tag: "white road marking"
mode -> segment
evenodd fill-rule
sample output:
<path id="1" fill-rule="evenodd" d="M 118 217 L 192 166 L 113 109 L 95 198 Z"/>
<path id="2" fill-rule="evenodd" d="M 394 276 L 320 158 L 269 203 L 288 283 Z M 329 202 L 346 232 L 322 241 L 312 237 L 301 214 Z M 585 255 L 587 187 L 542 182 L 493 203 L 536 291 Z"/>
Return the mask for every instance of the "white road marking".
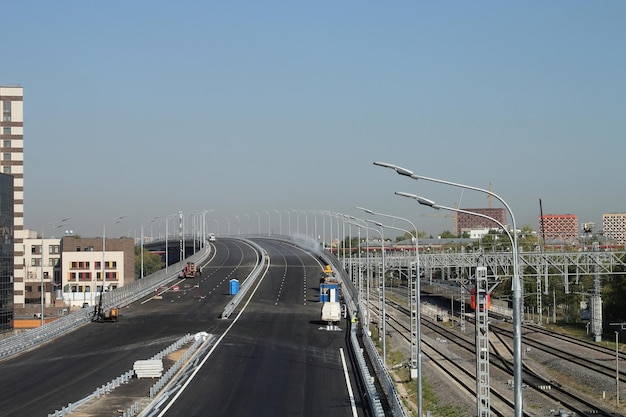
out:
<path id="1" fill-rule="evenodd" d="M 352 413 L 353 417 L 358 417 L 357 409 L 356 408 L 355 401 L 351 385 L 350 379 L 347 368 L 344 354 L 343 349 L 344 348 L 340 348 L 340 354 L 345 377 L 349 395 L 351 405 Z"/>

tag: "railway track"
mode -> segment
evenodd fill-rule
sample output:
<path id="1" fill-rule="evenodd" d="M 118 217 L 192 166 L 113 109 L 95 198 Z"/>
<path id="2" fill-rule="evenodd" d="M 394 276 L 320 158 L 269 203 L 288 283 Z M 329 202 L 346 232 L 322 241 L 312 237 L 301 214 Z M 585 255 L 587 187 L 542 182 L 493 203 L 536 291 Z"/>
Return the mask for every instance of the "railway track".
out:
<path id="1" fill-rule="evenodd" d="M 422 326 L 437 335 L 441 339 L 454 344 L 466 352 L 463 360 L 446 359 L 438 350 L 441 346 L 434 345 L 422 337 L 423 357 L 428 351 L 430 360 L 444 372 L 457 381 L 457 385 L 475 397 L 475 382 L 468 382 L 467 378 L 475 380 L 475 345 L 472 337 L 466 333 L 459 333 L 437 323 L 423 318 Z M 578 416 L 618 416 L 603 402 L 589 399 L 568 387 L 564 387 L 525 365 L 523 379 L 525 396 L 531 395 L 543 398 L 544 403 L 550 403 L 559 408 L 559 404 L 567 404 L 568 411 Z M 511 394 L 503 395 L 495 386 L 508 384 L 513 375 L 511 340 L 512 332 L 503 327 L 492 326 L 494 336 L 500 340 L 497 348 L 491 345 L 490 362 L 490 371 L 493 375 L 493 383 L 490 387 L 492 411 L 498 415 L 512 415 L 512 405 L 508 399 Z M 605 363 L 595 361 L 577 360 L 574 356 L 565 354 L 556 347 L 544 346 L 538 342 L 533 342 L 533 348 L 539 349 L 543 347 L 555 354 L 560 353 L 560 359 L 574 362 L 592 372 L 597 372 L 605 377 L 615 377 L 615 369 Z M 392 314 L 388 311 L 388 323 L 394 328 L 395 332 L 410 343 L 409 312 L 403 305 L 387 300 L 387 306 L 398 313 Z M 461 363 L 474 364 L 474 369 L 465 369 Z M 597 351 L 607 356 L 607 348 Z M 529 414 L 525 412 L 527 416 L 546 414 Z M 543 412 L 556 412 L 552 409 Z M 496 406 L 500 400 L 500 405 Z"/>

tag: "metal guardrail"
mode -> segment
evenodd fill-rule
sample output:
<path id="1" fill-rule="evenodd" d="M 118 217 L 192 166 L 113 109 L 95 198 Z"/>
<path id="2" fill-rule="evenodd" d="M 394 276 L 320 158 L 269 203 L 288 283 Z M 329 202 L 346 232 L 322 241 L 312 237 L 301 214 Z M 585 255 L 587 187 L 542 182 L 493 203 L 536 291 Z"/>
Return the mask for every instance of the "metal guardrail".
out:
<path id="1" fill-rule="evenodd" d="M 347 274 L 340 260 L 333 254 L 323 251 L 316 247 L 311 248 L 311 242 L 307 240 L 291 239 L 290 243 L 315 253 L 318 258 L 325 260 L 327 264 L 331 265 L 334 271 L 339 272 L 339 278 L 342 284 L 344 300 L 349 307 L 351 313 L 356 312 L 363 324 L 362 312 L 357 303 L 357 290 Z M 401 399 L 389 374 L 383 365 L 382 361 L 370 337 L 363 337 L 365 349 L 368 355 L 383 389 L 394 416 L 406 417 L 406 413 Z M 352 333 L 350 338 L 354 354 L 357 360 L 360 375 L 367 391 L 367 396 L 372 412 L 377 416 L 385 416 L 375 385 L 371 381 L 370 372 L 362 352 L 361 346 L 353 328 Z"/>
<path id="2" fill-rule="evenodd" d="M 103 395 L 110 393 L 121 385 L 129 382 L 135 374 L 134 370 L 130 370 L 108 383 L 99 387 L 91 394 L 75 402 L 69 404 L 60 410 L 56 410 L 53 414 L 48 414 L 48 417 L 64 417 L 78 410 L 89 401 L 100 398 Z M 184 345 L 193 340 L 194 336 L 187 334 L 165 349 L 150 359 L 160 359 L 179 349 Z M 139 411 L 139 406 L 136 401 L 124 412 L 123 416 L 135 416 Z M 196 341 L 193 346 L 201 344 L 205 341 L 199 338 Z M 168 373 L 168 379 L 176 372 Z M 150 391 L 152 394 L 152 387 Z"/>
<path id="3" fill-rule="evenodd" d="M 257 244 L 251 241 L 247 241 L 245 242 L 253 246 L 261 258 L 252 272 L 241 285 L 238 292 L 226 306 L 221 316 L 222 318 L 227 319 L 245 296 L 248 291 L 253 285 L 261 274 L 262 271 L 266 264 L 267 259 L 265 251 Z"/>
<path id="4" fill-rule="evenodd" d="M 367 399 L 370 405 L 370 408 L 373 412 L 375 416 L 380 416 L 384 417 L 384 411 L 370 373 L 365 360 L 364 356 L 361 351 L 358 339 L 356 335 L 356 328 L 351 328 L 351 335 L 350 339 L 353 347 L 358 347 L 355 351 L 355 356 L 357 360 L 359 373 L 367 392 Z"/>
<path id="5" fill-rule="evenodd" d="M 8 358 L 39 346 L 47 342 L 64 335 L 91 321 L 94 309 L 90 308 L 85 308 L 38 327 L 0 340 L 0 360 Z M 188 258 L 161 270 L 142 279 L 103 294 L 102 299 L 102 307 L 106 310 L 116 307 L 124 307 L 152 293 L 159 287 L 169 282 L 177 277 L 184 264 L 189 261 L 198 263 L 208 258 L 210 251 L 210 245 L 205 245 L 205 247 Z"/>
<path id="6" fill-rule="evenodd" d="M 381 358 L 370 337 L 362 337 L 363 343 L 375 373 L 380 383 L 388 402 L 394 416 L 399 416 L 406 417 L 406 412 L 392 379 L 384 365 Z M 331 264 L 335 271 L 339 272 L 342 283 L 343 293 L 345 301 L 352 306 L 357 306 L 355 299 L 357 295 L 357 291 L 352 281 L 348 278 L 347 274 L 338 258 L 333 254 L 317 250 L 316 253 Z M 371 383 L 371 387 L 367 385 L 368 395 L 373 412 L 378 413 L 380 408 L 380 416 L 384 416 L 384 411 L 382 410 L 375 387 Z M 364 375 L 369 376 L 369 370 L 364 360 L 358 360 L 360 372 Z M 361 351 L 361 347 L 356 336 L 353 341 L 353 349 L 356 353 L 357 358 L 362 355 Z M 356 311 L 362 323 L 365 323 L 361 310 L 356 308 L 352 307 L 351 312 Z M 372 401 L 373 397 L 377 401 Z"/>

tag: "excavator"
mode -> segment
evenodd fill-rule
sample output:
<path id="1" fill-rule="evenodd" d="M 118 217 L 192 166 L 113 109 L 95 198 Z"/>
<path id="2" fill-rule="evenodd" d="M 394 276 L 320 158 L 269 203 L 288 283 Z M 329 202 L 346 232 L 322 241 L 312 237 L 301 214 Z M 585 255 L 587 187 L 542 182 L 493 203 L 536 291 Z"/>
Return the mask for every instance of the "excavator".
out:
<path id="1" fill-rule="evenodd" d="M 94 308 L 94 313 L 91 321 L 100 322 L 115 322 L 118 320 L 119 310 L 116 306 L 108 310 L 104 310 L 102 304 L 102 298 L 104 291 L 101 291 L 98 304 Z"/>

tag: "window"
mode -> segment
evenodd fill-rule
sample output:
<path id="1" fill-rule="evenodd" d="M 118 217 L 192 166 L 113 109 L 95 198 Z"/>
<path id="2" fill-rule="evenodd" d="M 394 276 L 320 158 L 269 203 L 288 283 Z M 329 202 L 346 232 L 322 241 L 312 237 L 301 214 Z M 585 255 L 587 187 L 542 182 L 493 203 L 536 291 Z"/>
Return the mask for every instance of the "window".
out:
<path id="1" fill-rule="evenodd" d="M 96 261 L 94 267 L 96 269 L 101 269 L 101 263 L 100 261 Z"/>
<path id="2" fill-rule="evenodd" d="M 11 135 L 11 127 L 3 127 L 3 129 L 2 134 L 7 135 Z"/>
<path id="3" fill-rule="evenodd" d="M 11 101 L 5 100 L 3 102 L 3 121 L 11 121 Z"/>
<path id="4" fill-rule="evenodd" d="M 11 167 L 9 166 L 3 166 L 3 173 L 6 174 L 10 174 L 11 172 Z"/>
<path id="5" fill-rule="evenodd" d="M 8 161 L 12 160 L 11 159 L 11 153 L 7 152 L 3 153 L 3 160 Z"/>
<path id="6" fill-rule="evenodd" d="M 11 140 L 3 140 L 3 147 L 8 148 L 12 147 L 11 146 Z"/>
<path id="7" fill-rule="evenodd" d="M 59 254 L 60 252 L 60 245 L 50 245 L 49 248 L 49 254 Z"/>

